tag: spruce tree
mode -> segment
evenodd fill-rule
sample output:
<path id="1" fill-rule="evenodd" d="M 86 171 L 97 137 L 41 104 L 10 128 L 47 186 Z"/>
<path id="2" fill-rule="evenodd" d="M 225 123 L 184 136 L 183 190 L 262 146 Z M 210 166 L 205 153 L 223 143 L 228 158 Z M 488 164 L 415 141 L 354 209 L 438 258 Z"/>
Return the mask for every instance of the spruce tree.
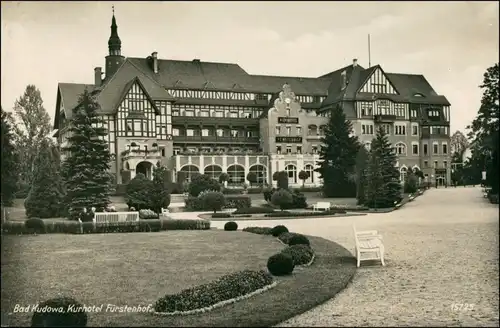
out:
<path id="1" fill-rule="evenodd" d="M 358 205 L 363 205 L 365 202 L 365 196 L 366 174 L 369 156 L 368 150 L 364 147 L 360 147 L 356 158 L 355 177 L 357 190 L 356 188 L 356 196 Z"/>
<path id="2" fill-rule="evenodd" d="M 401 201 L 401 185 L 399 181 L 399 172 L 395 165 L 397 160 L 396 155 L 382 127 L 377 130 L 377 133 L 371 144 L 371 151 L 366 176 L 365 196 L 366 194 L 365 205 L 374 208 L 386 208 L 393 207 L 395 202 Z"/>
<path id="3" fill-rule="evenodd" d="M 327 197 L 355 197 L 356 193 L 355 182 L 350 179 L 355 170 L 356 158 L 359 147 L 359 143 L 356 136 L 351 136 L 352 128 L 352 124 L 346 117 L 341 107 L 337 106 L 331 113 L 330 118 L 325 130 L 325 136 L 321 139 L 322 143 L 320 151 L 320 161 L 319 166 L 316 170 L 320 175 L 323 180 L 323 194 Z"/>
<path id="4" fill-rule="evenodd" d="M 41 141 L 39 150 L 34 162 L 34 168 L 31 188 L 25 202 L 26 215 L 29 217 L 48 218 L 59 217 L 62 213 L 64 197 L 61 186 L 61 180 L 57 156 L 53 150 L 53 146 L 47 138 Z"/>
<path id="5" fill-rule="evenodd" d="M 1 114 L 1 190 L 1 202 L 2 206 L 11 206 L 16 192 L 19 173 L 18 158 L 14 143 L 13 142 L 13 133 L 11 124 L 12 120 L 8 113 L 4 112 L 2 107 L 0 108 Z"/>
<path id="6" fill-rule="evenodd" d="M 73 116 L 69 123 L 69 130 L 68 146 L 62 149 L 68 155 L 63 164 L 66 191 L 70 218 L 75 218 L 84 207 L 106 208 L 110 202 L 109 198 L 111 191 L 112 176 L 109 172 L 111 156 L 107 144 L 104 138 L 107 134 L 102 117 L 98 114 L 100 107 L 93 94 L 86 90 L 79 97 L 78 105 L 73 111 Z"/>

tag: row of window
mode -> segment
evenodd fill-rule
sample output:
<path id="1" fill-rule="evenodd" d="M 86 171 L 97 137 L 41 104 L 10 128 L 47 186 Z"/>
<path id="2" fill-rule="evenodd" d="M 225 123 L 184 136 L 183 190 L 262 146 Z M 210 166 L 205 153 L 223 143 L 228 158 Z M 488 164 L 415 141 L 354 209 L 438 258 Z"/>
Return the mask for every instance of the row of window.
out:
<path id="1" fill-rule="evenodd" d="M 406 127 L 406 125 L 397 124 L 393 126 L 392 128 L 390 124 L 380 124 L 381 128 L 383 129 L 386 134 L 390 135 L 394 134 L 395 135 L 403 136 L 407 134 Z M 361 134 L 364 135 L 374 135 L 376 131 L 373 124 L 362 124 L 361 129 Z M 412 125 L 412 135 L 414 136 L 418 136 L 419 134 L 417 125 Z"/>
<path id="2" fill-rule="evenodd" d="M 189 98 L 212 99 L 235 100 L 240 100 L 244 101 L 246 100 L 265 99 L 269 100 L 272 95 L 264 94 L 260 94 L 237 92 L 211 91 L 206 90 L 169 90 L 172 96 L 178 98 Z"/>
<path id="3" fill-rule="evenodd" d="M 175 105 L 172 109 L 172 116 L 204 117 L 231 118 L 259 118 L 262 113 L 262 109 L 258 108 L 239 106 L 225 106 L 203 105 Z"/>
<path id="4" fill-rule="evenodd" d="M 175 126 L 172 130 L 172 136 L 203 137 L 248 137 L 246 138 L 253 137 L 259 137 L 259 131 L 251 131 L 240 129 L 221 129 L 223 128 L 216 129 L 210 128 L 198 129 L 186 128 L 188 129 L 175 128 Z"/>
<path id="5" fill-rule="evenodd" d="M 433 150 L 432 155 L 448 155 L 448 146 L 445 142 L 441 144 L 441 153 L 439 153 L 439 144 L 435 143 L 434 142 L 432 150 Z M 397 142 L 394 147 L 394 150 L 397 155 L 406 156 L 407 154 L 407 148 L 406 144 L 402 142 Z M 418 156 L 419 154 L 419 143 L 412 143 L 412 150 L 411 154 Z M 423 155 L 425 156 L 429 155 L 428 150 L 428 145 L 424 143 L 423 148 Z M 371 147 L 371 142 L 365 142 L 365 146 L 368 151 Z"/>
<path id="6" fill-rule="evenodd" d="M 184 152 L 196 154 L 198 153 L 213 154 L 215 153 L 222 154 L 229 152 L 244 152 L 247 154 L 258 153 L 258 148 L 249 148 L 227 147 L 185 147 Z M 173 150 L 173 155 L 177 155 L 183 152 L 182 148 L 174 147 Z"/>
<path id="7" fill-rule="evenodd" d="M 302 154 L 303 152 L 303 147 L 300 145 L 293 146 L 291 145 L 287 145 L 285 146 L 276 146 L 276 154 Z M 313 154 L 317 154 L 318 152 L 318 146 L 316 145 L 312 145 L 311 148 L 311 153 Z"/>
<path id="8" fill-rule="evenodd" d="M 360 106 L 361 116 L 384 115 L 394 115 L 402 118 L 406 117 L 406 111 L 409 105 L 402 103 L 394 103 L 388 100 L 378 100 L 374 102 L 358 102 L 359 108 Z"/>

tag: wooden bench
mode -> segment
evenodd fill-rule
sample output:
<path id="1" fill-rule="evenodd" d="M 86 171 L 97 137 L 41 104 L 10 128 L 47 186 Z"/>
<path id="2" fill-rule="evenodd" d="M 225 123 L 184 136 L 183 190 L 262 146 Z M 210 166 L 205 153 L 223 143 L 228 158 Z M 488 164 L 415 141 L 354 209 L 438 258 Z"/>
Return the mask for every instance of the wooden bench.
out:
<path id="1" fill-rule="evenodd" d="M 355 239 L 355 250 L 357 262 L 357 267 L 361 267 L 360 266 L 361 261 L 370 260 L 380 260 L 382 265 L 385 266 L 384 257 L 384 246 L 382 242 L 382 237 L 376 230 L 362 231 L 357 231 L 355 226 L 353 223 L 353 228 Z M 367 254 L 369 255 L 362 258 L 362 254 Z"/>
<path id="2" fill-rule="evenodd" d="M 95 223 L 111 223 L 132 222 L 138 222 L 139 220 L 139 212 L 96 212 L 93 221 Z"/>
<path id="3" fill-rule="evenodd" d="M 319 211 L 323 211 L 330 210 L 331 205 L 330 202 L 317 202 L 317 203 L 313 205 L 313 212 Z"/>

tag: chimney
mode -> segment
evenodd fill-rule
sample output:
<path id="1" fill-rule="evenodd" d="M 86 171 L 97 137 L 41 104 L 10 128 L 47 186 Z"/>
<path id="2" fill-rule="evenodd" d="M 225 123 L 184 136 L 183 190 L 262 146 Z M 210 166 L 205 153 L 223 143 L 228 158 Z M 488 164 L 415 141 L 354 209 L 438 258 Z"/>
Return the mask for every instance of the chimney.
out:
<path id="1" fill-rule="evenodd" d="M 353 67 L 356 67 L 357 66 L 357 62 L 358 60 L 357 59 L 353 59 Z"/>
<path id="2" fill-rule="evenodd" d="M 94 69 L 95 75 L 95 85 L 96 87 L 100 87 L 102 82 L 102 69 L 101 67 L 97 67 Z"/>
<path id="3" fill-rule="evenodd" d="M 151 54 L 153 61 L 153 69 L 154 73 L 158 73 L 158 63 L 157 52 L 156 51 Z"/>

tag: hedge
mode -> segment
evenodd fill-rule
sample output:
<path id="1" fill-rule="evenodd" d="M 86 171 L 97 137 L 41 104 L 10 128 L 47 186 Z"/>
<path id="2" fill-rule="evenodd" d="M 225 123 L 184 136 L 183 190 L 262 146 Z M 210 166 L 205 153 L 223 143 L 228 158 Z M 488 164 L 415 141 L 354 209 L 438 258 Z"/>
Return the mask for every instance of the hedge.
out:
<path id="1" fill-rule="evenodd" d="M 225 195 L 225 208 L 244 208 L 251 207 L 251 197 L 244 195 Z M 194 197 L 190 196 L 185 200 L 185 209 L 188 211 L 211 211 L 212 209 L 204 207 L 202 200 L 198 197 Z"/>
<path id="2" fill-rule="evenodd" d="M 176 294 L 167 295 L 159 299 L 154 305 L 154 312 L 175 314 L 177 312 L 184 312 L 198 310 L 209 310 L 224 302 L 241 297 L 273 284 L 273 277 L 264 271 L 243 270 L 243 271 L 225 275 L 216 280 L 209 283 L 183 290 Z"/>
<path id="3" fill-rule="evenodd" d="M 40 220 L 43 224 L 43 229 L 35 231 L 26 226 L 25 222 L 8 221 L 2 224 L 2 234 L 21 235 L 19 234 L 48 233 L 66 233 L 73 234 L 125 232 L 154 232 L 170 230 L 210 230 L 210 221 L 204 220 L 185 220 L 157 219 L 141 220 L 137 222 L 109 223 L 100 223 L 86 222 L 80 223 L 76 221 L 45 222 L 39 219 L 30 219 L 33 220 Z"/>
<path id="4" fill-rule="evenodd" d="M 299 265 L 303 265 L 307 264 L 311 262 L 314 256 L 314 252 L 312 248 L 308 245 L 301 244 L 297 244 L 297 245 L 290 246 L 284 249 L 281 253 L 284 254 L 289 255 L 292 259 L 295 266 Z"/>
<path id="5" fill-rule="evenodd" d="M 345 214 L 346 212 L 345 210 L 341 209 L 333 209 L 335 210 L 331 210 L 322 212 L 295 212 L 283 211 L 266 214 L 265 213 L 265 217 L 308 217 L 327 216 L 331 216 L 337 214 Z"/>
<path id="6" fill-rule="evenodd" d="M 260 214 L 273 213 L 275 212 L 274 209 L 267 207 L 249 207 L 247 208 L 240 208 L 235 211 L 232 213 L 233 215 L 242 214 Z"/>
<path id="7" fill-rule="evenodd" d="M 229 218 L 233 216 L 229 213 L 214 213 L 210 216 L 213 218 Z"/>
<path id="8" fill-rule="evenodd" d="M 242 230 L 242 231 L 252 233 L 264 235 L 271 235 L 272 229 L 273 228 L 265 227 L 247 227 L 243 229 Z"/>

